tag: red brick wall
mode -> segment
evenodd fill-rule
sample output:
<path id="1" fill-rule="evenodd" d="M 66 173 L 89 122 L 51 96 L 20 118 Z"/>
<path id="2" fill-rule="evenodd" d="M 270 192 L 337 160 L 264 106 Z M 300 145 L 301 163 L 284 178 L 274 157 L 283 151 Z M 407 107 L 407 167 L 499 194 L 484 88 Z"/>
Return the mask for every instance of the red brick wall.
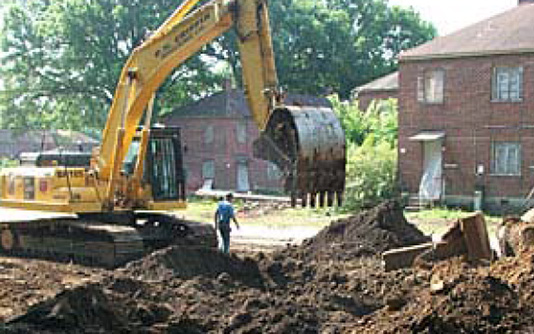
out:
<path id="1" fill-rule="evenodd" d="M 390 98 L 398 98 L 398 91 L 362 91 L 358 93 L 358 106 L 360 110 L 365 111 L 369 106 L 373 100 L 386 100 Z"/>
<path id="2" fill-rule="evenodd" d="M 534 185 L 534 158 L 534 54 L 469 57 L 459 59 L 438 59 L 422 61 L 401 61 L 399 79 L 400 86 L 399 105 L 399 180 L 404 189 L 414 193 L 417 192 L 422 171 L 422 142 L 409 141 L 408 138 L 423 130 L 444 130 L 446 134 L 443 155 L 445 190 L 446 195 L 457 195 L 472 196 L 476 185 L 484 187 L 486 196 L 503 197 L 524 197 Z M 492 73 L 495 66 L 523 66 L 523 102 L 491 102 Z M 516 141 L 522 144 L 521 176 L 497 176 L 491 174 L 491 148 L 494 141 Z M 417 102 L 417 76 L 425 70 L 442 68 L 445 72 L 444 87 L 444 103 L 434 105 Z M 485 173 L 481 176 L 475 176 L 476 165 L 484 165 Z"/>
<path id="3" fill-rule="evenodd" d="M 219 189 L 234 190 L 237 186 L 237 169 L 238 161 L 245 157 L 247 161 L 249 177 L 249 182 L 251 190 L 263 189 L 280 190 L 281 180 L 269 180 L 267 176 L 267 163 L 261 160 L 253 158 L 252 147 L 253 140 L 258 137 L 258 129 L 251 119 L 246 119 L 246 138 L 245 143 L 239 143 L 237 139 L 237 125 L 243 119 L 217 117 L 191 118 L 173 118 L 168 121 L 169 125 L 178 125 L 181 129 L 183 145 L 187 148 L 184 157 L 184 164 L 187 170 L 187 186 L 189 191 L 197 190 L 203 185 L 202 170 L 203 163 L 208 160 L 214 160 L 215 171 L 214 188 Z M 206 128 L 213 125 L 213 140 L 210 144 L 205 142 L 205 134 Z"/>

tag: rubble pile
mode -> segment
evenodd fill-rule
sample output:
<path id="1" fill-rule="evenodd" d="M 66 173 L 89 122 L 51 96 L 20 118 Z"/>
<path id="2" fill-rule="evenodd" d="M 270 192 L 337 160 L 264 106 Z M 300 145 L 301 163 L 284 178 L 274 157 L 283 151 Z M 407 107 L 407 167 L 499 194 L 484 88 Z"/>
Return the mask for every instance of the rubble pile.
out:
<path id="1" fill-rule="evenodd" d="M 455 257 L 430 267 L 411 268 L 385 272 L 379 254 L 383 250 L 414 243 L 427 241 L 427 237 L 408 223 L 396 203 L 386 203 L 376 208 L 333 223 L 304 244 L 267 254 L 259 253 L 225 256 L 213 250 L 172 247 L 154 253 L 115 271 L 98 272 L 97 279 L 82 281 L 44 299 L 0 325 L 2 333 L 221 333 L 509 333 L 529 330 L 534 316 L 534 254 L 523 254 L 519 257 L 500 260 L 490 266 L 472 266 Z"/>

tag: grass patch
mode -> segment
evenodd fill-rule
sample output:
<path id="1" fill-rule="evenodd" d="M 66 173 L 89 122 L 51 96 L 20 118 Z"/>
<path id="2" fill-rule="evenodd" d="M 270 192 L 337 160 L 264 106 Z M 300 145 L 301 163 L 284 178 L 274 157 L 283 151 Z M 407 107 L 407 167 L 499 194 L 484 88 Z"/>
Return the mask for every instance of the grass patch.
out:
<path id="1" fill-rule="evenodd" d="M 244 204 L 240 201 L 236 201 L 235 206 L 238 212 L 238 223 L 246 225 L 258 225 L 277 228 L 296 226 L 301 226 L 322 227 L 327 225 L 332 221 L 349 215 L 334 208 L 287 208 L 278 210 L 259 207 L 247 212 L 243 211 Z M 193 199 L 188 202 L 188 208 L 177 212 L 177 214 L 185 219 L 209 223 L 213 223 L 214 215 L 217 205 L 217 200 L 205 200 Z"/>
<path id="2" fill-rule="evenodd" d="M 449 227 L 449 224 L 455 222 L 457 219 L 466 217 L 475 213 L 474 212 L 464 211 L 456 209 L 440 208 L 439 207 L 430 209 L 422 210 L 418 212 L 406 212 L 405 215 L 408 221 L 415 224 L 418 228 L 426 234 L 436 234 L 440 235 L 447 231 Z M 495 235 L 497 229 L 503 217 L 496 216 L 484 215 L 488 230 L 489 235 L 491 236 Z"/>
<path id="3" fill-rule="evenodd" d="M 265 210 L 261 208 L 254 209 L 247 212 L 243 212 L 244 203 L 240 201 L 236 201 L 235 206 L 238 211 L 238 220 L 240 224 L 247 225 L 256 225 L 277 228 L 282 228 L 296 226 L 324 227 L 334 220 L 348 217 L 350 214 L 334 208 L 289 208 L 278 210 Z M 439 208 L 433 208 L 416 212 L 407 212 L 405 215 L 408 221 L 415 224 L 423 233 L 440 235 L 447 231 L 450 224 L 459 219 L 474 213 L 455 209 Z M 217 205 L 217 200 L 201 199 L 190 199 L 187 210 L 177 211 L 178 215 L 186 219 L 208 223 L 213 223 L 214 215 Z M 502 220 L 502 217 L 485 215 L 489 235 L 494 236 L 499 225 Z"/>

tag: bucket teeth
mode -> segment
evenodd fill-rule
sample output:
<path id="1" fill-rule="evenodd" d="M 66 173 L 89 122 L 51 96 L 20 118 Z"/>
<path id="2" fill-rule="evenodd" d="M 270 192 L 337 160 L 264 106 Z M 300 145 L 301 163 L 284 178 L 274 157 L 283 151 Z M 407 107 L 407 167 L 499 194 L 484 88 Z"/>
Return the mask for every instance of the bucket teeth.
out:
<path id="1" fill-rule="evenodd" d="M 341 207 L 342 203 L 342 192 L 324 191 L 326 192 L 315 193 L 311 193 L 297 197 L 296 195 L 291 195 L 291 203 L 294 208 L 299 202 L 302 207 L 308 206 L 313 207 L 332 207 L 336 204 Z"/>
<path id="2" fill-rule="evenodd" d="M 323 108 L 299 106 L 289 106 L 274 110 L 265 129 L 258 140 L 254 144 L 254 155 L 259 158 L 270 161 L 278 166 L 285 177 L 285 190 L 291 194 L 291 205 L 296 206 L 299 198 L 302 206 L 320 207 L 327 206 L 341 205 L 345 182 L 345 137 L 339 122 L 332 110 L 328 108 Z"/>

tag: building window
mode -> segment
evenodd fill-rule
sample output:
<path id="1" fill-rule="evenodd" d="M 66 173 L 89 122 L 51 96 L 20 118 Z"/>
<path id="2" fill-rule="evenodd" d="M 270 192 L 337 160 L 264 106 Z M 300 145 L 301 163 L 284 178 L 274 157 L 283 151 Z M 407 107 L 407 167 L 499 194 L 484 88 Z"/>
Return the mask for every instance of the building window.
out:
<path id="1" fill-rule="evenodd" d="M 246 143 L 246 122 L 244 121 L 239 121 L 236 125 L 236 134 L 237 142 L 242 144 Z"/>
<path id="2" fill-rule="evenodd" d="M 493 144 L 492 167 L 492 173 L 496 175 L 520 175 L 521 159 L 521 144 L 514 142 L 497 142 Z"/>
<path id="3" fill-rule="evenodd" d="M 267 176 L 268 180 L 279 180 L 282 176 L 282 174 L 280 170 L 277 165 L 273 164 L 275 163 L 268 162 L 267 169 Z"/>
<path id="4" fill-rule="evenodd" d="M 202 178 L 205 179 L 214 179 L 215 174 L 214 161 L 212 160 L 207 160 L 206 162 L 205 160 L 202 166 Z"/>
<path id="5" fill-rule="evenodd" d="M 496 67 L 494 70 L 492 84 L 492 101 L 522 101 L 523 79 L 523 67 Z"/>
<path id="6" fill-rule="evenodd" d="M 205 130 L 204 135 L 204 140 L 205 144 L 210 144 L 213 142 L 214 138 L 214 129 L 213 125 L 208 125 Z"/>
<path id="7" fill-rule="evenodd" d="M 428 103 L 443 103 L 444 89 L 444 70 L 439 69 L 437 70 L 433 70 L 425 71 L 422 75 L 418 77 L 417 84 L 417 88 L 418 92 L 417 97 L 419 102 Z"/>

